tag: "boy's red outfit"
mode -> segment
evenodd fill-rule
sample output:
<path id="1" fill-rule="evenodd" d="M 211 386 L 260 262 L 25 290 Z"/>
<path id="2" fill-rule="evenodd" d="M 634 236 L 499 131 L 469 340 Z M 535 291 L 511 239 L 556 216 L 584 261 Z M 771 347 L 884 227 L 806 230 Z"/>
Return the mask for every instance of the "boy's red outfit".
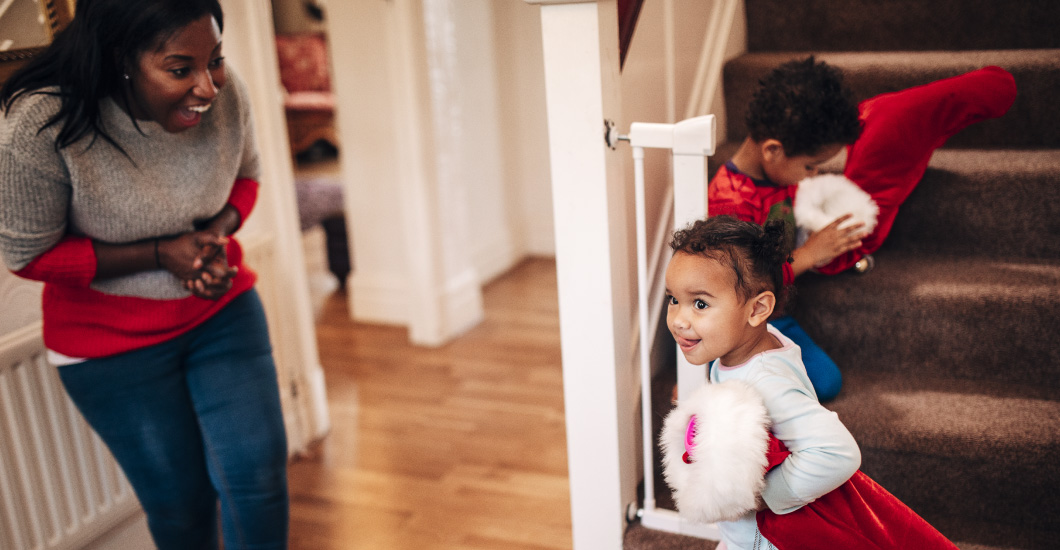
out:
<path id="1" fill-rule="evenodd" d="M 879 95 L 861 102 L 859 108 L 863 130 L 857 141 L 848 147 L 844 175 L 870 194 L 879 207 L 878 223 L 874 231 L 863 239 L 859 248 L 839 256 L 817 271 L 827 274 L 839 273 L 854 265 L 860 258 L 877 250 L 888 235 L 898 210 L 923 176 L 933 152 L 950 137 L 973 123 L 1003 115 L 1015 101 L 1016 88 L 1013 76 L 1002 68 L 991 66 L 961 75 L 896 92 Z M 793 225 L 792 207 L 797 186 L 780 187 L 770 182 L 757 181 L 738 171 L 730 162 L 719 170 L 708 186 L 709 215 L 726 214 L 763 225 L 769 219 L 781 219 Z M 786 283 L 790 283 L 791 272 L 785 272 Z"/>

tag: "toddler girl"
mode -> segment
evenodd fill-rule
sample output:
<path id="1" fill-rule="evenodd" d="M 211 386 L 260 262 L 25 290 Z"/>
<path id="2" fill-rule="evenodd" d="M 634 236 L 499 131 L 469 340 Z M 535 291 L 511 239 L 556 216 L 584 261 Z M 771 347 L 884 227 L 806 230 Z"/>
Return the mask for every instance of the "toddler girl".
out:
<path id="1" fill-rule="evenodd" d="M 674 253 L 666 272 L 667 324 L 685 357 L 693 364 L 710 364 L 709 379 L 712 384 L 736 379 L 747 383 L 761 395 L 771 423 L 771 432 L 792 453 L 766 474 L 759 509 L 768 508 L 779 515 L 793 512 L 841 486 L 859 469 L 861 457 L 856 441 L 834 413 L 821 406 L 803 365 L 800 348 L 766 322 L 783 294 L 783 265 L 788 262 L 783 222 L 768 222 L 764 227 L 727 216 L 715 216 L 677 232 L 671 243 Z M 753 509 L 733 520 L 718 522 L 722 535 L 722 547 L 731 550 L 751 550 L 759 533 Z"/>

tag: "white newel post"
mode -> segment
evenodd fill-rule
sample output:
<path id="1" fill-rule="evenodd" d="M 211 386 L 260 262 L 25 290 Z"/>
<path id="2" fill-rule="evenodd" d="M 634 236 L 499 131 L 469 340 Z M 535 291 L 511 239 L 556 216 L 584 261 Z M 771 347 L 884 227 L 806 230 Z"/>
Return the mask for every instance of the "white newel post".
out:
<path id="1" fill-rule="evenodd" d="M 248 263 L 260 275 L 257 286 L 266 309 L 279 378 L 290 452 L 296 453 L 327 432 L 329 423 L 323 371 L 319 361 L 295 196 L 293 170 L 288 145 L 270 3 L 255 0 L 221 0 L 225 15 L 224 43 L 225 53 L 249 87 L 258 145 L 262 159 L 262 178 L 257 206 L 239 235 L 245 249 Z"/>
<path id="2" fill-rule="evenodd" d="M 556 242 L 556 252 L 574 550 L 621 549 L 626 505 L 636 498 L 636 372 L 630 339 L 635 301 L 631 288 L 635 263 L 631 248 L 631 197 L 623 175 L 622 152 L 609 149 L 604 140 L 604 119 L 616 119 L 620 111 L 617 7 L 613 1 L 585 2 L 526 0 L 541 5 L 541 12 Z"/>

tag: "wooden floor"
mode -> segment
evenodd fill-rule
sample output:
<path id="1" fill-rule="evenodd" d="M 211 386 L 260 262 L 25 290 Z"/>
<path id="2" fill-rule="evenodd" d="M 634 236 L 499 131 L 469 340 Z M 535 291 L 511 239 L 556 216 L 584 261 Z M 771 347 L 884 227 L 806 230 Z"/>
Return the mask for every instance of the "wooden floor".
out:
<path id="1" fill-rule="evenodd" d="M 484 288 L 485 321 L 455 341 L 436 350 L 409 346 L 405 329 L 354 323 L 349 318 L 344 294 L 329 297 L 317 327 L 321 361 L 325 369 L 333 430 L 309 457 L 295 459 L 290 468 L 292 550 L 424 550 L 570 549 L 572 544 L 555 271 L 553 260 L 531 259 Z"/>

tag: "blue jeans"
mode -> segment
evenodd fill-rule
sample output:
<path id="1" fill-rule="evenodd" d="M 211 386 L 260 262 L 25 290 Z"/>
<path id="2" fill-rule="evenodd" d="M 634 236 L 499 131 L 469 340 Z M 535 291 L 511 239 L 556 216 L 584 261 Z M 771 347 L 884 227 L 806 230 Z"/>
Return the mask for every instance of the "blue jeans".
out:
<path id="1" fill-rule="evenodd" d="M 60 367 L 59 374 L 70 397 L 122 467 L 146 513 L 150 530 L 158 549 L 218 549 L 217 512 L 219 499 L 225 550 L 287 548 L 288 504 L 286 469 L 286 439 L 276 376 L 263 308 L 255 289 L 243 293 L 202 325 L 167 342 L 121 354 Z"/>
<path id="2" fill-rule="evenodd" d="M 838 394 L 842 385 L 842 377 L 838 367 L 835 363 L 809 336 L 791 316 L 784 316 L 770 321 L 774 327 L 800 347 L 804 364 L 809 378 L 820 401 L 825 402 L 834 399 Z"/>

